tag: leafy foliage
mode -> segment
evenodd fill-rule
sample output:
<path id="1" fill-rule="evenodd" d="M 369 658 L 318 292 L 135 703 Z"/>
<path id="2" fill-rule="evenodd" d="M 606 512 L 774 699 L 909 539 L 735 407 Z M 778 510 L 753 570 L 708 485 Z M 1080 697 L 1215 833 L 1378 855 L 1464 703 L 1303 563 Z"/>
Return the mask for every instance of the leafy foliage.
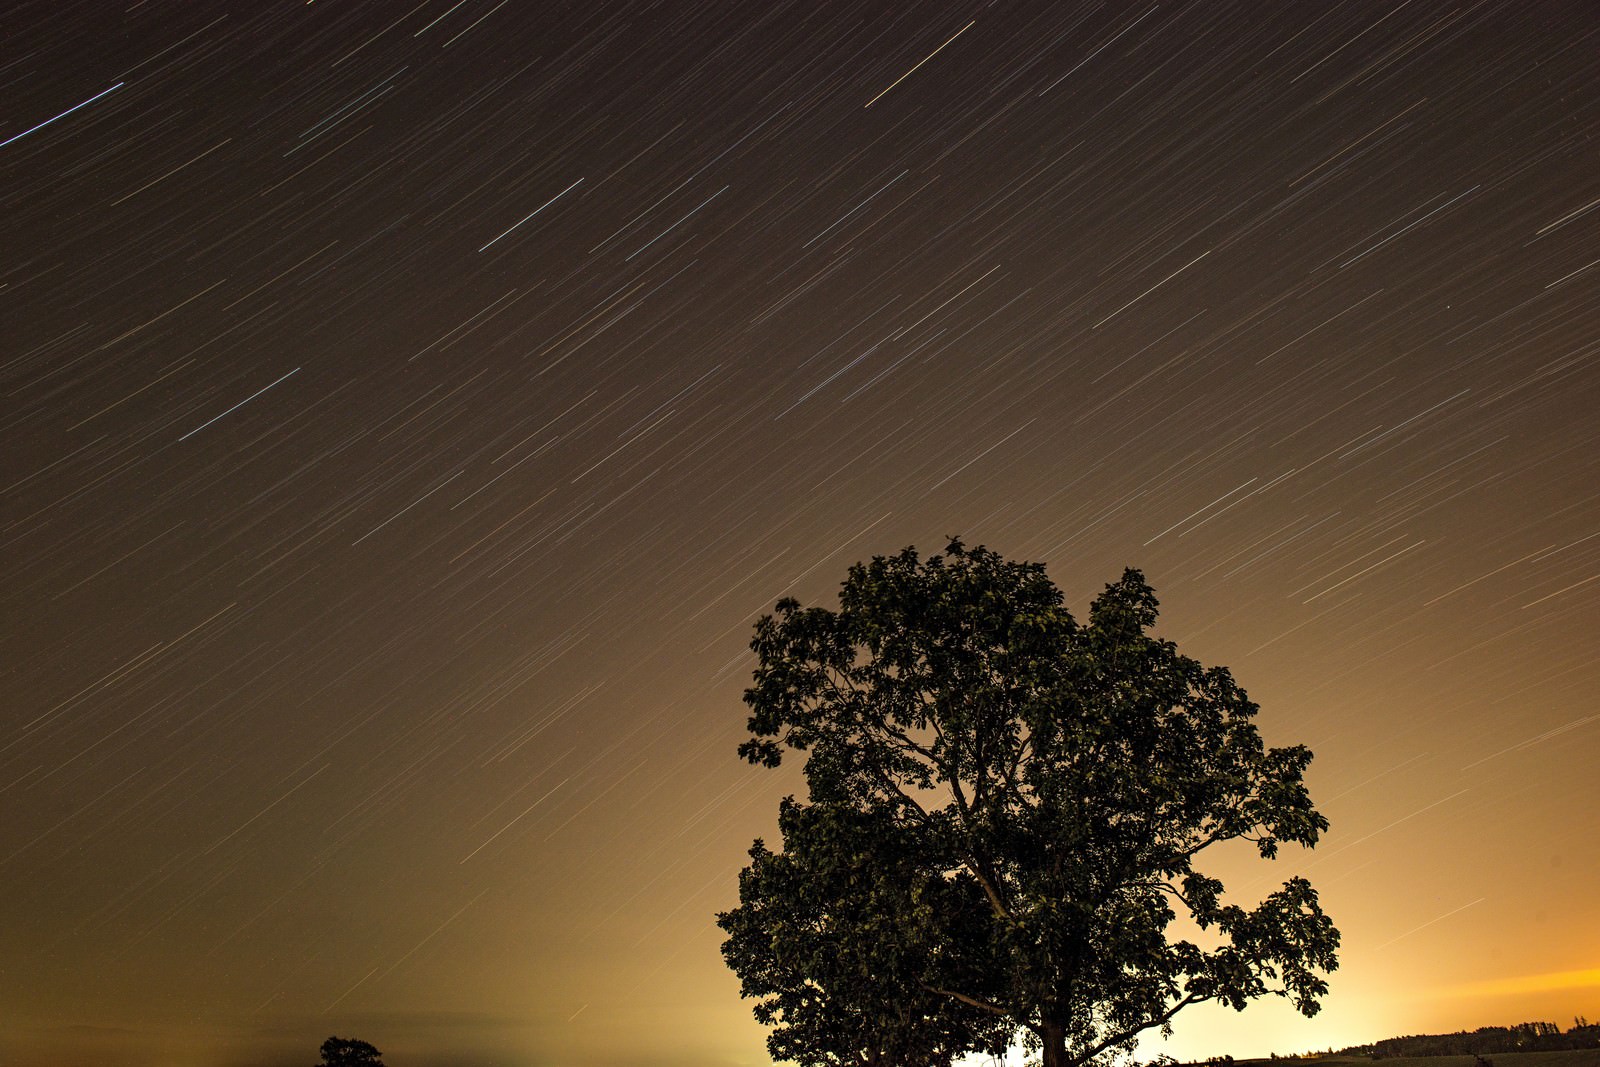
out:
<path id="1" fill-rule="evenodd" d="M 330 1036 L 320 1047 L 322 1062 L 318 1067 L 383 1067 L 379 1050 L 365 1041 Z"/>
<path id="2" fill-rule="evenodd" d="M 746 910 L 728 956 L 750 995 L 769 995 L 764 1020 L 780 1024 L 773 1039 L 844 1056 L 861 1042 L 819 1007 L 789 1010 L 783 998 L 801 996 L 883 1020 L 891 1004 L 922 1003 L 916 991 L 939 998 L 940 1012 L 976 1010 L 1038 1044 L 1046 1067 L 1091 1063 L 1130 1050 L 1139 1032 L 1164 1027 L 1184 1006 L 1212 1000 L 1238 1008 L 1271 992 L 1313 1015 L 1336 963 L 1338 936 L 1308 882 L 1295 877 L 1251 910 L 1223 902 L 1224 885 L 1194 867 L 1201 852 L 1226 841 L 1245 840 L 1270 860 L 1284 841 L 1313 847 L 1327 823 L 1312 805 L 1302 779 L 1312 754 L 1303 747 L 1267 749 L 1252 722 L 1257 709 L 1224 668 L 1207 668 L 1147 633 L 1157 619 L 1157 599 L 1138 571 L 1129 570 L 1094 601 L 1086 625 L 1075 621 L 1040 564 L 1007 561 L 991 551 L 956 542 L 923 562 L 913 548 L 851 568 L 836 611 L 783 601 L 756 625 L 754 685 L 746 692 L 752 737 L 739 750 L 750 762 L 777 767 L 787 751 L 803 752 L 810 799 L 831 827 L 852 811 L 872 824 L 868 852 L 851 860 L 874 877 L 837 880 L 835 866 L 812 862 L 803 839 L 794 858 L 757 849 L 740 885 Z M 775 920 L 802 898 L 824 903 L 856 937 L 850 950 L 878 987 L 820 979 L 798 956 L 792 927 Z M 1180 910 L 1218 943 L 1210 949 L 1166 934 Z M 780 866 L 788 882 L 768 880 Z"/>
<path id="3" fill-rule="evenodd" d="M 777 1027 L 767 1041 L 772 1057 L 812 1067 L 846 1063 L 947 1065 L 967 1050 L 1004 1051 L 1011 1030 L 992 1015 L 929 991 L 921 981 L 936 975 L 942 983 L 981 981 L 981 975 L 956 973 L 934 945 L 914 932 L 938 930 L 948 935 L 966 923 L 968 939 L 982 938 L 981 892 L 970 877 L 944 878 L 924 865 L 933 843 L 915 827 L 896 828 L 888 812 L 833 805 L 803 805 L 785 798 L 778 817 L 785 850 L 773 854 L 759 839 L 750 851 L 752 862 L 740 875 L 741 906 L 717 918 L 729 937 L 722 951 L 741 979 L 743 995 L 764 998 L 755 1009 L 757 1021 Z M 918 919 L 909 932 L 897 929 L 909 915 Z"/>

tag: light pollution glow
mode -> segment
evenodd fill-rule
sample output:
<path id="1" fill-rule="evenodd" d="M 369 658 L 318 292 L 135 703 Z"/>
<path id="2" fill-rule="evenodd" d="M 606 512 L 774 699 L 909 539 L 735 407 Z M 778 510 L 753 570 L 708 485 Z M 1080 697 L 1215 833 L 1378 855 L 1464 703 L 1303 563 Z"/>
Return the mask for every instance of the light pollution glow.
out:
<path id="1" fill-rule="evenodd" d="M 781 596 L 829 604 L 850 562 L 950 536 L 1044 563 L 1076 612 L 1126 565 L 1142 568 L 1162 599 L 1161 632 L 1203 662 L 1228 665 L 1259 705 L 1265 740 L 1313 748 L 1310 790 L 1333 827 L 1317 851 L 1221 866 L 1244 899 L 1304 871 L 1345 938 L 1323 1014 L 1305 1021 L 1282 1004 L 1183 1013 L 1169 1047 L 1182 1058 L 1334 1047 L 1401 1034 L 1600 1015 L 1600 854 L 1589 839 L 1600 802 L 1600 425 L 1597 21 L 1591 4 L 918 3 L 507 4 L 429 0 L 414 4 L 30 4 L 10 19 L 0 137 L 0 683 L 7 715 L 0 743 L 0 1061 L 14 1067 L 307 1064 L 330 1032 L 372 1041 L 392 1066 L 696 1067 L 764 1063 L 763 1035 L 722 961 L 712 915 L 734 903 L 736 873 L 797 778 L 740 763 L 751 622 Z"/>

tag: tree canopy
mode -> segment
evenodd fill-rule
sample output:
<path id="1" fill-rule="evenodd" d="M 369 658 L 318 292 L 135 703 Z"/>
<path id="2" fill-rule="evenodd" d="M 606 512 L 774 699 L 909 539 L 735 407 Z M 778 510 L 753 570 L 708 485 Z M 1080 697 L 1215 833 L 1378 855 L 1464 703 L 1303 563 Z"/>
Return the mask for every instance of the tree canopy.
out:
<path id="1" fill-rule="evenodd" d="M 971 877 L 944 877 L 939 864 L 927 864 L 929 850 L 938 846 L 915 826 L 896 826 L 887 812 L 834 805 L 803 805 L 788 797 L 779 808 L 783 852 L 773 854 L 759 839 L 750 851 L 752 862 L 740 875 L 741 907 L 718 917 L 728 936 L 723 953 L 742 980 L 743 995 L 765 998 L 754 1011 L 759 1022 L 777 1026 L 767 1045 L 774 1058 L 813 1067 L 850 1063 L 871 1067 L 910 1064 L 945 1067 L 967 1051 L 1004 1052 L 1012 1030 L 994 1015 L 933 992 L 922 983 L 936 977 L 941 985 L 969 985 L 982 977 L 959 970 L 971 962 L 946 958 L 922 933 L 981 938 L 981 891 Z M 902 930 L 903 916 L 921 913 L 926 921 Z"/>
<path id="2" fill-rule="evenodd" d="M 320 1047 L 322 1062 L 317 1067 L 383 1067 L 379 1050 L 365 1041 L 330 1036 Z"/>
<path id="3" fill-rule="evenodd" d="M 754 684 L 745 694 L 752 737 L 739 750 L 750 762 L 776 767 L 789 751 L 804 753 L 809 805 L 787 800 L 779 818 L 786 851 L 772 854 L 758 841 L 741 880 L 741 905 L 718 919 L 730 936 L 723 952 L 772 1033 L 773 1054 L 807 1064 L 888 1062 L 937 1065 L 1018 1034 L 1041 1051 L 1044 1067 L 1078 1067 L 1130 1052 L 1139 1033 L 1165 1028 L 1180 1009 L 1210 1000 L 1241 1009 L 1253 998 L 1276 993 L 1313 1015 L 1336 963 L 1337 934 L 1306 879 L 1293 878 L 1251 908 L 1224 902 L 1224 885 L 1195 866 L 1206 849 L 1242 839 L 1270 860 L 1284 841 L 1313 847 L 1325 826 L 1302 781 L 1312 755 L 1305 747 L 1266 748 L 1253 722 L 1257 709 L 1224 667 L 1205 667 L 1151 634 L 1158 601 L 1140 573 L 1130 569 L 1093 601 L 1086 624 L 1074 619 L 1041 564 L 1013 561 L 957 541 L 923 561 L 913 548 L 851 567 L 835 611 L 784 599 L 756 625 Z M 1204 937 L 1168 937 L 1181 912 Z M 894 1052 L 871 1045 L 873 1033 L 904 1043 Z"/>

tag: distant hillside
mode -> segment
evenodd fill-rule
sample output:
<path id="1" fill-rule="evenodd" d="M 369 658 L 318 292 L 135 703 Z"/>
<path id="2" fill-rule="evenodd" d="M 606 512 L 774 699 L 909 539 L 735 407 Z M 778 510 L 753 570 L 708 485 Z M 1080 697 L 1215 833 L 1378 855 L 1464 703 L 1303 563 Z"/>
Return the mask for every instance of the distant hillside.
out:
<path id="1" fill-rule="evenodd" d="M 1384 1067 L 1484 1067 L 1483 1060 L 1494 1055 L 1503 1059 L 1490 1067 L 1600 1067 L 1600 1024 L 1592 1024 L 1580 1015 L 1566 1032 L 1553 1023 L 1536 1022 L 1436 1035 L 1416 1035 L 1396 1037 L 1334 1051 L 1236 1061 L 1230 1056 L 1217 1057 L 1184 1067 L 1241 1067 L 1279 1063 L 1315 1063 L 1320 1067 L 1363 1067 L 1375 1060 L 1385 1061 Z"/>
<path id="2" fill-rule="evenodd" d="M 1474 1030 L 1438 1035 L 1418 1035 L 1389 1038 L 1368 1045 L 1354 1046 L 1339 1051 L 1336 1056 L 1375 1059 L 1392 1059 L 1410 1057 L 1465 1056 L 1600 1049 L 1600 1027 L 1579 1016 L 1565 1033 L 1553 1022 L 1527 1022 L 1508 1027 L 1485 1027 Z"/>
<path id="3" fill-rule="evenodd" d="M 1492 1056 L 1466 1055 L 1414 1056 L 1384 1058 L 1384 1067 L 1483 1067 L 1486 1063 L 1492 1067 L 1600 1067 L 1600 1049 L 1577 1049 L 1556 1051 L 1499 1053 Z M 1373 1061 L 1370 1055 L 1354 1056 L 1325 1053 L 1301 1057 L 1277 1057 L 1267 1060 L 1249 1060 L 1237 1061 L 1236 1067 L 1269 1067 L 1293 1062 L 1315 1063 L 1320 1067 L 1370 1067 Z"/>

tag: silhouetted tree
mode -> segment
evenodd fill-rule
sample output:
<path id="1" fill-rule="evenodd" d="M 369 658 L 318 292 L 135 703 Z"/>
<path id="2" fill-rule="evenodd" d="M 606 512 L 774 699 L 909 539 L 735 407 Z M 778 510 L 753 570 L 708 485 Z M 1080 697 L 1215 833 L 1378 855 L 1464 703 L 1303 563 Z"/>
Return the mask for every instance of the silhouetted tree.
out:
<path id="1" fill-rule="evenodd" d="M 365 1041 L 330 1036 L 320 1047 L 322 1062 L 318 1067 L 384 1067 L 379 1050 Z"/>
<path id="2" fill-rule="evenodd" d="M 741 885 L 744 910 L 727 956 L 764 1021 L 797 1024 L 784 997 L 799 997 L 817 1032 L 807 1043 L 841 1054 L 862 1044 L 838 1019 L 885 1019 L 891 1005 L 929 1004 L 929 1016 L 976 1010 L 1041 1051 L 1044 1067 L 1075 1067 L 1130 1052 L 1138 1034 L 1167 1024 L 1185 1006 L 1214 1000 L 1241 1010 L 1250 999 L 1274 992 L 1314 1015 L 1339 941 L 1309 882 L 1295 877 L 1252 909 L 1222 903 L 1223 883 L 1194 869 L 1197 857 L 1216 844 L 1243 839 L 1269 860 L 1284 840 L 1312 847 L 1326 826 L 1302 783 L 1312 753 L 1303 747 L 1266 749 L 1251 721 L 1257 710 L 1224 668 L 1206 668 L 1146 633 L 1158 617 L 1155 595 L 1132 569 L 1094 601 L 1086 626 L 1073 619 L 1041 567 L 952 541 L 945 554 L 920 561 L 914 549 L 851 568 L 836 611 L 783 601 L 757 623 L 749 740 L 739 750 L 751 762 L 777 767 L 786 749 L 806 752 L 805 775 L 812 805 L 857 812 L 873 823 L 866 851 L 841 868 L 756 850 Z M 803 948 L 841 916 L 851 935 L 846 956 L 807 955 Z M 1214 949 L 1165 936 L 1179 909 L 1210 935 Z M 827 901 L 827 916 L 792 922 L 807 901 Z M 846 959 L 863 981 L 838 981 Z"/>

